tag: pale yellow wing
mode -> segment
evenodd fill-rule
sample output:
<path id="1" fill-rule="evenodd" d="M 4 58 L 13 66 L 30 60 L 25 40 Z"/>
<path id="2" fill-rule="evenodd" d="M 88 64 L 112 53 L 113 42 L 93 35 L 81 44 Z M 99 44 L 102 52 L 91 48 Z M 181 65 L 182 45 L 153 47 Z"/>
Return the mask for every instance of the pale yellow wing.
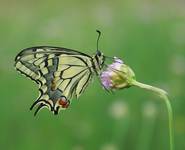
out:
<path id="1" fill-rule="evenodd" d="M 63 48 L 55 47 L 51 47 L 45 46 L 43 47 L 35 47 L 26 49 L 20 52 L 17 56 L 15 60 L 15 68 L 20 72 L 25 75 L 39 84 L 39 88 L 40 94 L 39 98 L 35 101 L 31 108 L 31 109 L 37 104 L 39 104 L 38 108 L 35 114 L 42 108 L 45 107 L 49 108 L 52 111 L 57 114 L 59 109 L 59 108 L 64 109 L 68 107 L 60 107 L 58 102 L 61 98 L 65 98 L 68 104 L 73 96 L 79 97 L 83 92 L 91 80 L 92 79 L 93 71 L 92 67 L 93 63 L 92 59 L 89 55 L 73 50 Z"/>

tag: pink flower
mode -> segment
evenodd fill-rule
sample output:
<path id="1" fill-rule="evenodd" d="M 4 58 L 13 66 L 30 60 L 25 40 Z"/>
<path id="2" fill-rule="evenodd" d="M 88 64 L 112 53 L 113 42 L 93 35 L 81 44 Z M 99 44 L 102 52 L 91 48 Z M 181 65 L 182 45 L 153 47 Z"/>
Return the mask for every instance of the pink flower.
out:
<path id="1" fill-rule="evenodd" d="M 116 57 L 114 57 L 114 62 L 111 64 L 107 66 L 106 70 L 101 73 L 100 77 L 103 87 L 109 90 L 110 89 L 119 89 L 132 86 L 131 85 L 131 80 L 136 77 L 135 76 L 134 72 L 131 69 L 131 68 L 124 64 L 122 60 Z"/>

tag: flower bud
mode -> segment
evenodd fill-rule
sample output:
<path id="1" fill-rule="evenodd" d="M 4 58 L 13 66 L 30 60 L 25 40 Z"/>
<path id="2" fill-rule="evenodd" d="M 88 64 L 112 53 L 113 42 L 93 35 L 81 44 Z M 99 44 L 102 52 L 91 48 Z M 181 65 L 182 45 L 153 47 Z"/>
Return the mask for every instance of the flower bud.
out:
<path id="1" fill-rule="evenodd" d="M 106 68 L 106 70 L 101 73 L 101 81 L 103 85 L 106 89 L 118 89 L 127 88 L 131 86 L 132 85 L 132 81 L 135 80 L 135 75 L 131 68 L 125 64 L 124 65 L 123 61 L 115 57 L 114 60 L 114 62 Z"/>

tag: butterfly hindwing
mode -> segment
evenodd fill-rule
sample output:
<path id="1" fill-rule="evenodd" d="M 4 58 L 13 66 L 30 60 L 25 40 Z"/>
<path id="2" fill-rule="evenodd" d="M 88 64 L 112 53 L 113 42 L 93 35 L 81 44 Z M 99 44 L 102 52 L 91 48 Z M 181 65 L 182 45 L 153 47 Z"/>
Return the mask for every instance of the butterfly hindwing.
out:
<path id="1" fill-rule="evenodd" d="M 73 50 L 57 47 L 41 46 L 39 47 L 35 47 L 26 49 L 20 52 L 17 56 L 15 60 L 15 68 L 20 72 L 25 75 L 39 84 L 39 89 L 40 95 L 36 101 L 35 101 L 31 107 L 31 109 L 36 105 L 38 105 L 37 110 L 36 108 L 35 115 L 36 115 L 38 111 L 42 108 L 47 107 L 56 114 L 58 113 L 59 109 L 66 109 L 69 105 L 72 97 L 75 96 L 78 98 L 82 93 L 92 78 L 93 73 L 92 66 L 92 59 L 89 55 Z"/>

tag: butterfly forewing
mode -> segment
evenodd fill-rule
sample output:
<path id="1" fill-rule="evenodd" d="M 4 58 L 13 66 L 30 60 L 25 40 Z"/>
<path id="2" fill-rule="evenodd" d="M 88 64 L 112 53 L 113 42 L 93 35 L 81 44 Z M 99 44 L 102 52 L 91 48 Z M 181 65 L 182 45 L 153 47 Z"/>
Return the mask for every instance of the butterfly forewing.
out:
<path id="1" fill-rule="evenodd" d="M 92 66 L 94 65 L 92 58 L 88 55 L 77 51 L 58 47 L 41 46 L 39 47 L 35 47 L 26 49 L 20 52 L 17 56 L 15 60 L 15 68 L 20 72 L 35 81 L 39 86 L 40 95 L 34 103 L 31 108 L 32 109 L 35 105 L 39 105 L 35 112 L 35 115 L 41 108 L 46 107 L 48 108 L 56 114 L 58 113 L 59 109 L 66 109 L 70 103 L 71 98 L 74 96 L 79 97 L 85 89 L 85 88 L 91 80 L 93 74 L 93 70 Z"/>

